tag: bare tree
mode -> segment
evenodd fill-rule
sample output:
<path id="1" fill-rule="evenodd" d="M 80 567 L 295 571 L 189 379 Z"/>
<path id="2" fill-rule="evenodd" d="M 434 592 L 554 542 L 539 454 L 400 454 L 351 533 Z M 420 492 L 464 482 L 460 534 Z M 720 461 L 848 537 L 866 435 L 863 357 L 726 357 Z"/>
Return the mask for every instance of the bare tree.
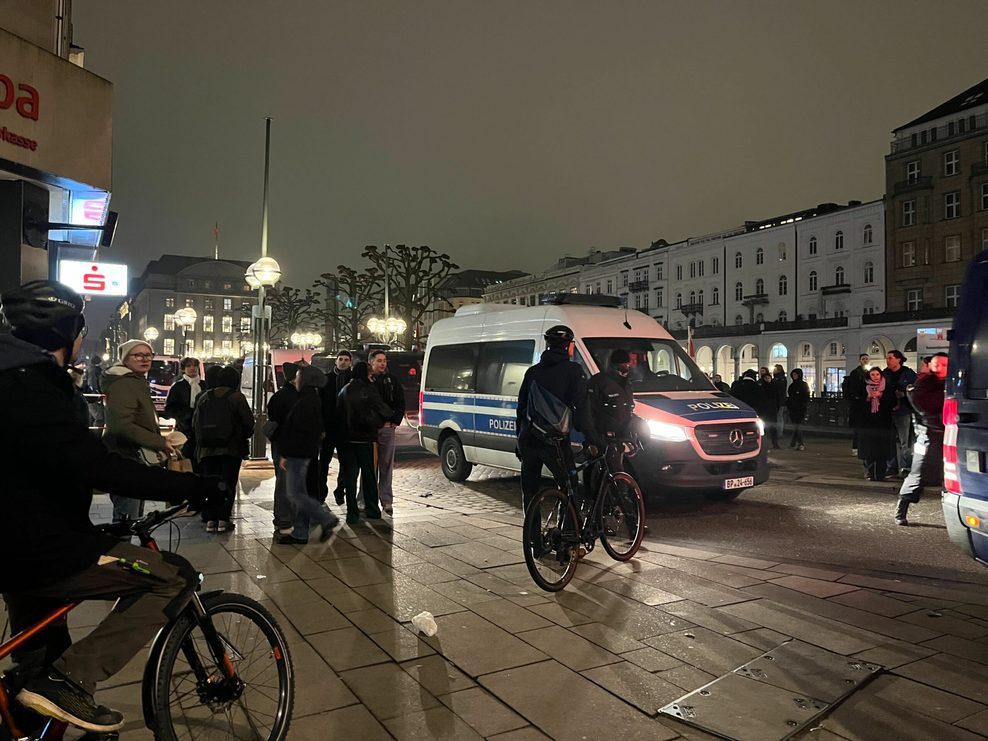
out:
<path id="1" fill-rule="evenodd" d="M 285 286 L 271 289 L 268 300 L 272 312 L 270 336 L 271 344 L 287 344 L 292 334 L 300 330 L 315 330 L 319 328 L 319 310 L 320 300 L 316 292 L 309 288 L 302 290 Z"/>
<path id="2" fill-rule="evenodd" d="M 431 305 L 443 280 L 453 271 L 459 269 L 458 265 L 452 262 L 448 254 L 437 252 L 427 245 L 412 247 L 400 244 L 387 248 L 387 253 L 374 245 L 367 246 L 361 255 L 372 263 L 382 275 L 386 275 L 390 293 L 391 313 L 406 321 L 407 327 L 401 342 L 405 348 L 411 347 L 411 342 L 416 326 Z"/>
<path id="3" fill-rule="evenodd" d="M 375 266 L 359 271 L 341 264 L 334 273 L 324 273 L 314 283 L 313 288 L 323 289 L 325 298 L 319 314 L 326 336 L 327 347 L 332 345 L 331 339 L 334 328 L 337 348 L 356 348 L 359 341 L 360 328 L 370 316 L 379 310 L 383 289 L 383 277 Z"/>

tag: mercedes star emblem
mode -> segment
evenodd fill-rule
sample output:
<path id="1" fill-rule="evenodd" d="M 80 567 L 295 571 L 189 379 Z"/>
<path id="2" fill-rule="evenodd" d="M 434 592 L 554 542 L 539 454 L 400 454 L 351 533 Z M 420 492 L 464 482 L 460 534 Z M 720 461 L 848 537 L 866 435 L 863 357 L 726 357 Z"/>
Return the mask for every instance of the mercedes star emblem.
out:
<path id="1" fill-rule="evenodd" d="M 736 448 L 741 448 L 744 443 L 744 436 L 743 431 L 739 428 L 733 428 L 729 435 L 729 442 Z"/>

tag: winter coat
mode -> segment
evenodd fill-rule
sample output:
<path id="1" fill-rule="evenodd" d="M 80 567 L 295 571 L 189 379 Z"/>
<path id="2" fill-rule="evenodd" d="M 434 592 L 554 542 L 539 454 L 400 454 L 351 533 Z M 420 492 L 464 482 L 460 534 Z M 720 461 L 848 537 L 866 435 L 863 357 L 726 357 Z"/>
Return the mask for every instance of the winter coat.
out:
<path id="1" fill-rule="evenodd" d="M 321 402 L 317 388 L 313 386 L 304 386 L 297 394 L 295 402 L 287 414 L 283 423 L 279 424 L 277 438 L 279 455 L 289 458 L 300 458 L 313 459 L 318 457 L 324 432 Z"/>
<path id="2" fill-rule="evenodd" d="M 571 362 L 566 350 L 548 349 L 542 353 L 539 363 L 528 368 L 519 391 L 516 428 L 520 444 L 540 444 L 531 434 L 528 429 L 527 411 L 529 391 L 532 383 L 537 382 L 541 388 L 550 393 L 570 407 L 573 413 L 572 426 L 583 433 L 591 427 L 587 406 L 587 384 L 582 370 L 578 364 Z"/>
<path id="3" fill-rule="evenodd" d="M 731 393 L 734 397 L 743 402 L 755 410 L 758 410 L 760 395 L 760 388 L 757 382 L 753 378 L 743 376 L 734 382 L 731 387 Z"/>
<path id="4" fill-rule="evenodd" d="M 788 386 L 788 397 L 786 403 L 786 407 L 791 421 L 796 424 L 804 422 L 809 404 L 810 393 L 808 384 L 803 380 L 795 380 Z"/>
<path id="5" fill-rule="evenodd" d="M 287 384 L 273 394 L 268 403 L 267 412 L 269 420 L 277 423 L 278 427 L 271 441 L 273 448 L 278 446 L 281 429 L 298 397 L 298 391 L 292 383 Z"/>
<path id="6" fill-rule="evenodd" d="M 102 379 L 102 385 L 106 399 L 105 426 L 102 440 L 109 450 L 130 458 L 137 458 L 139 448 L 144 447 L 159 451 L 165 450 L 165 439 L 159 432 L 158 419 L 153 403 L 147 379 L 144 375 L 131 371 L 121 364 L 115 364 L 105 372 Z"/>
<path id="7" fill-rule="evenodd" d="M 375 386 L 367 380 L 354 376 L 341 391 L 338 401 L 338 407 L 345 431 L 345 439 L 350 442 L 377 442 L 378 432 L 393 413 L 393 409 L 384 402 Z"/>
<path id="8" fill-rule="evenodd" d="M 628 378 L 621 376 L 613 371 L 604 371 L 593 376 L 587 384 L 587 404 L 592 424 L 587 433 L 588 440 L 599 446 L 604 444 L 609 440 L 628 440 L 630 435 L 635 402 Z"/>
<path id="9" fill-rule="evenodd" d="M 944 431 L 944 425 L 942 417 L 945 394 L 945 382 L 933 373 L 925 373 L 917 377 L 915 384 L 907 390 L 907 395 L 920 423 L 929 430 Z"/>
<path id="10" fill-rule="evenodd" d="M 887 390 L 893 396 L 894 402 L 892 412 L 895 417 L 905 416 L 912 414 L 912 409 L 906 396 L 906 388 L 917 381 L 917 373 L 903 363 L 897 372 L 887 368 L 883 371 L 886 381 Z"/>
<path id="11" fill-rule="evenodd" d="M 869 374 L 859 365 L 846 376 L 842 384 L 842 391 L 845 399 L 848 403 L 849 415 L 849 422 L 852 428 L 860 426 L 863 408 L 860 403 L 866 397 L 866 384 Z"/>
<path id="12" fill-rule="evenodd" d="M 215 485 L 193 475 L 152 468 L 109 452 L 100 440 L 89 433 L 87 423 L 78 417 L 72 400 L 76 392 L 69 377 L 42 349 L 6 334 L 0 337 L 0 466 L 5 474 L 0 496 L 4 515 L 0 518 L 0 561 L 7 565 L 0 571 L 0 592 L 13 592 L 53 582 L 86 569 L 120 541 L 99 532 L 89 519 L 93 488 L 140 499 L 177 502 L 215 492 Z"/>
<path id="13" fill-rule="evenodd" d="M 216 400 L 221 400 L 227 403 L 232 425 L 233 435 L 226 445 L 218 447 L 211 447 L 197 444 L 195 451 L 196 459 L 200 461 L 207 457 L 230 456 L 245 460 L 249 453 L 249 441 L 254 429 L 254 417 L 244 393 L 225 386 L 219 386 L 199 394 L 193 416 L 193 429 L 204 401 L 212 397 Z"/>
<path id="14" fill-rule="evenodd" d="M 404 420 L 406 406 L 403 387 L 396 376 L 386 372 L 374 379 L 373 384 L 378 390 L 382 399 L 391 409 L 391 413 L 385 421 L 398 425 Z"/>
<path id="15" fill-rule="evenodd" d="M 779 402 L 777 392 L 774 381 L 763 382 L 758 383 L 758 395 L 755 407 L 759 417 L 766 421 L 775 422 L 779 408 Z"/>
<path id="16" fill-rule="evenodd" d="M 781 409 L 787 407 L 787 389 L 789 382 L 786 373 L 773 373 L 771 385 L 774 390 L 776 398 L 776 408 Z"/>
<path id="17" fill-rule="evenodd" d="M 163 413 L 166 418 L 175 419 L 175 429 L 188 437 L 192 435 L 192 422 L 194 403 L 192 397 L 191 385 L 184 377 L 173 383 L 168 392 Z M 200 389 L 203 387 L 200 381 Z"/>
<path id="18" fill-rule="evenodd" d="M 344 428 L 338 409 L 338 396 L 343 387 L 350 381 L 352 374 L 350 369 L 342 371 L 334 367 L 332 371 L 327 373 L 327 383 L 319 389 L 322 413 L 326 436 L 335 440 L 344 438 Z"/>

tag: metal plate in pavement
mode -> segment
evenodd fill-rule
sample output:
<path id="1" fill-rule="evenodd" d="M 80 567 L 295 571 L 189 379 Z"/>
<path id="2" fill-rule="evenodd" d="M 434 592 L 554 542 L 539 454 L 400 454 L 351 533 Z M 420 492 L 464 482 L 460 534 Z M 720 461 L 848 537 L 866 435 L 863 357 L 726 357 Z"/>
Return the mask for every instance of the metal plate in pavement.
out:
<path id="1" fill-rule="evenodd" d="M 834 653 L 807 643 L 792 640 L 747 663 L 735 670 L 735 674 L 797 693 L 831 704 L 855 690 L 861 684 L 882 670 L 882 666 Z"/>

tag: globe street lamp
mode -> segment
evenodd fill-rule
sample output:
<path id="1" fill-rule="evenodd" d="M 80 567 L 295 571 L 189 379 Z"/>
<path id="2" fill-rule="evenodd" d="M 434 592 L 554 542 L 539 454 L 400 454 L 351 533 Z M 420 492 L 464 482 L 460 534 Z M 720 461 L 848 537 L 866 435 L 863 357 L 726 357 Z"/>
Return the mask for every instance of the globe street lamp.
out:
<path id="1" fill-rule="evenodd" d="M 407 323 L 403 320 L 399 318 L 389 316 L 385 318 L 371 317 L 367 322 L 367 326 L 368 330 L 375 334 L 390 347 L 394 344 L 396 337 L 404 333 L 407 327 Z"/>
<path id="2" fill-rule="evenodd" d="M 159 336 L 159 332 L 156 328 L 152 326 L 147 328 L 143 333 L 144 339 L 150 343 L 155 342 Z"/>
<path id="3" fill-rule="evenodd" d="M 258 301 L 252 312 L 253 328 L 253 339 L 250 344 L 255 350 L 252 383 L 252 403 L 256 420 L 254 437 L 252 447 L 252 457 L 256 459 L 265 458 L 266 442 L 263 435 L 260 431 L 264 422 L 263 416 L 265 411 L 265 370 L 267 365 L 268 329 L 270 318 L 270 308 L 265 306 L 265 296 L 266 290 L 275 286 L 281 278 L 282 272 L 277 260 L 264 255 L 246 269 L 245 280 L 250 287 L 258 291 Z"/>
<path id="4" fill-rule="evenodd" d="M 310 332 L 294 332 L 290 338 L 292 344 L 299 348 L 307 349 L 318 347 L 322 341 L 322 337 L 318 333 Z"/>
<path id="5" fill-rule="evenodd" d="M 188 330 L 193 327 L 198 317 L 197 313 L 192 307 L 185 307 L 178 310 L 174 316 L 175 323 L 182 328 L 182 332 L 183 346 L 181 354 L 192 354 L 190 353 L 185 353 L 185 347 Z"/>

